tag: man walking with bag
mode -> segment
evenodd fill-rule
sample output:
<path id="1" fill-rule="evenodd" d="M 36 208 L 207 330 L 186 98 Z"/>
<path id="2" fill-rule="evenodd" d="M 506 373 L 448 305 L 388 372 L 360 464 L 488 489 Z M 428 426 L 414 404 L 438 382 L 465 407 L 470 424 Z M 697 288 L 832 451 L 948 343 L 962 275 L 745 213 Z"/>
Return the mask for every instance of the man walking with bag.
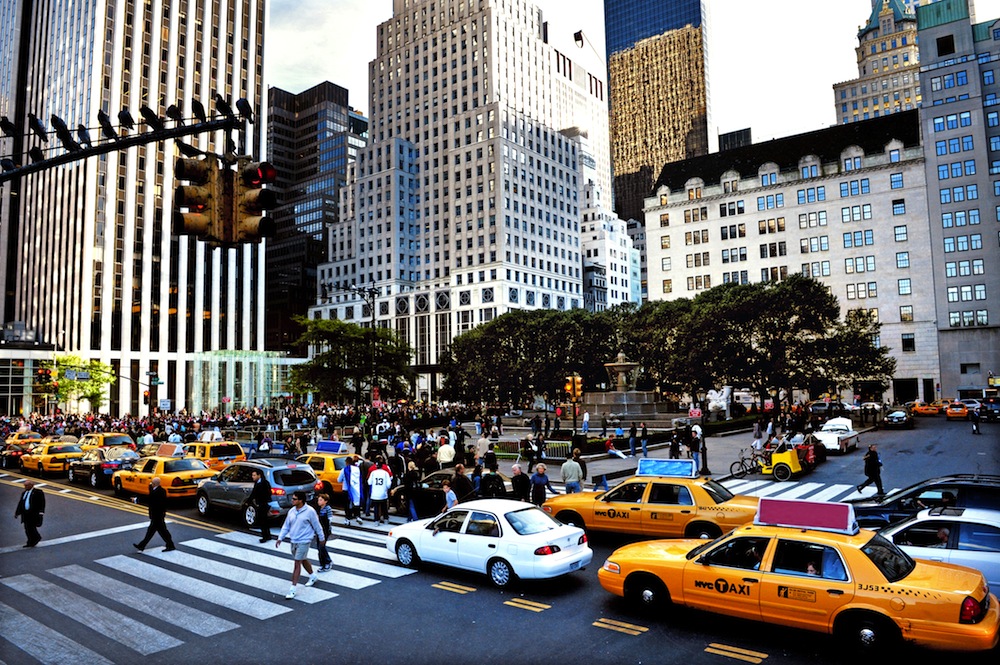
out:
<path id="1" fill-rule="evenodd" d="M 15 511 L 15 519 L 20 516 L 28 542 L 23 547 L 29 548 L 34 547 L 42 539 L 37 528 L 42 525 L 45 508 L 45 495 L 40 489 L 36 489 L 34 481 L 26 480 L 24 484 L 25 489 L 19 501 Z"/>
<path id="2" fill-rule="evenodd" d="M 176 549 L 165 523 L 167 497 L 166 492 L 161 486 L 161 480 L 158 476 L 150 480 L 150 489 L 148 499 L 148 511 L 150 522 L 145 537 L 138 543 L 133 543 L 133 547 L 142 552 L 155 533 L 159 533 L 165 543 L 164 552 L 172 551 Z"/>
<path id="3" fill-rule="evenodd" d="M 320 542 L 325 542 L 324 534 L 316 512 L 313 508 L 306 503 L 306 496 L 303 491 L 297 490 L 292 495 L 293 506 L 289 511 L 278 537 L 276 548 L 280 548 L 282 542 L 286 540 L 290 543 L 293 562 L 292 585 L 285 598 L 291 600 L 296 596 L 298 581 L 303 567 L 309 576 L 304 586 L 310 587 L 315 584 L 317 577 L 308 558 L 308 552 L 314 536 Z"/>

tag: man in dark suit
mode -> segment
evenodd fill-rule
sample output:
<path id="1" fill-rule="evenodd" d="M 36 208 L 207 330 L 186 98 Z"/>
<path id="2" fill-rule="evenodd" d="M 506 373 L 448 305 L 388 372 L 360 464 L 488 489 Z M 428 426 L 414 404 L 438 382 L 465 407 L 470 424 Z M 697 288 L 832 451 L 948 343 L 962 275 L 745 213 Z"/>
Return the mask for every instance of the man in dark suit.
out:
<path id="1" fill-rule="evenodd" d="M 150 522 L 145 536 L 140 543 L 133 543 L 134 547 L 141 552 L 151 539 L 154 533 L 159 533 L 166 545 L 163 551 L 168 552 L 176 549 L 165 523 L 167 496 L 166 492 L 161 486 L 161 478 L 155 477 L 150 482 L 150 488 L 148 500 L 148 511 Z"/>
<path id="2" fill-rule="evenodd" d="M 271 539 L 269 524 L 269 514 L 271 498 L 271 486 L 260 470 L 255 469 L 250 472 L 254 482 L 250 497 L 250 503 L 255 507 L 255 521 L 254 526 L 261 530 L 261 534 L 260 543 L 267 542 Z"/>
<path id="3" fill-rule="evenodd" d="M 45 508 L 45 495 L 40 489 L 35 489 L 35 482 L 27 479 L 24 484 L 25 489 L 18 503 L 15 513 L 15 518 L 20 517 L 27 537 L 27 543 L 22 547 L 33 547 L 42 539 L 37 528 L 42 525 Z"/>

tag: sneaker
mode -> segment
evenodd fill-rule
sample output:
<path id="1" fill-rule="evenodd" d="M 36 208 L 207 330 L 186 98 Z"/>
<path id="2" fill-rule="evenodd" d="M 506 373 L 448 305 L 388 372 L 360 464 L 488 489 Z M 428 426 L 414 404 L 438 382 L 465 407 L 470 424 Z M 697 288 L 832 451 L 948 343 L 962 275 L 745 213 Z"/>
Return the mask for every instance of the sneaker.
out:
<path id="1" fill-rule="evenodd" d="M 306 587 L 310 587 L 314 586 L 317 580 L 317 576 L 314 572 L 308 579 L 305 584 Z"/>
<path id="2" fill-rule="evenodd" d="M 350 524 L 350 519 L 345 518 L 344 520 L 344 524 L 345 526 L 349 526 Z"/>
<path id="3" fill-rule="evenodd" d="M 856 491 L 860 493 L 862 490 L 861 486 L 859 485 L 856 486 Z"/>
<path id="4" fill-rule="evenodd" d="M 363 521 L 359 516 L 356 520 L 356 521 L 359 527 L 363 525 Z"/>
<path id="5" fill-rule="evenodd" d="M 144 552 L 144 546 L 141 545 L 137 543 L 133 543 L 133 547 L 140 552 Z"/>
<path id="6" fill-rule="evenodd" d="M 328 564 L 320 568 L 320 572 L 327 572 L 331 570 L 332 566 Z"/>
<path id="7" fill-rule="evenodd" d="M 175 551 L 176 549 L 176 547 L 172 545 L 167 547 L 166 547 L 162 550 L 165 552 Z"/>
<path id="8" fill-rule="evenodd" d="M 296 595 L 296 587 L 292 586 L 294 587 L 291 587 L 287 594 L 285 595 L 285 599 L 294 599 Z"/>

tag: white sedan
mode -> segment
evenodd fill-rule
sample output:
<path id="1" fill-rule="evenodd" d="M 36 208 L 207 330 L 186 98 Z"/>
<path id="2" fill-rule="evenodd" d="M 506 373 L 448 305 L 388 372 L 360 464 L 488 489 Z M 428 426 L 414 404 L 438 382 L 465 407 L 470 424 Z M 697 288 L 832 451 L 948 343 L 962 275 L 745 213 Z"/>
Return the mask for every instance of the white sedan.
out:
<path id="1" fill-rule="evenodd" d="M 529 579 L 552 578 L 583 569 L 592 560 L 593 554 L 584 531 L 577 527 L 563 524 L 531 504 L 505 499 L 485 499 L 461 503 L 439 516 L 396 526 L 389 533 L 386 546 L 404 566 L 414 567 L 422 561 L 486 573 L 497 587 L 505 587 L 518 578 Z"/>
<path id="2" fill-rule="evenodd" d="M 858 447 L 859 439 L 859 434 L 853 430 L 853 424 L 849 418 L 834 418 L 825 422 L 820 431 L 812 433 L 813 438 L 822 444 L 825 449 L 836 452 L 845 453 Z"/>

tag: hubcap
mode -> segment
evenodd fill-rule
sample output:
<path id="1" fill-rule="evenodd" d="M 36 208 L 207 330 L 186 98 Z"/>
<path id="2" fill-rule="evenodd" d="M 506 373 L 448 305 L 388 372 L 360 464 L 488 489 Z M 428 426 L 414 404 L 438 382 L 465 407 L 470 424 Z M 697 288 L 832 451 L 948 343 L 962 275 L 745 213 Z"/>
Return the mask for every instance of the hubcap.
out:
<path id="1" fill-rule="evenodd" d="M 399 547 L 398 553 L 398 557 L 401 563 L 408 565 L 412 560 L 412 553 L 411 549 L 408 544 L 404 544 Z"/>
<path id="2" fill-rule="evenodd" d="M 859 638 L 862 644 L 867 645 L 873 644 L 876 640 L 876 633 L 872 628 L 868 627 L 863 627 L 859 632 Z"/>
<path id="3" fill-rule="evenodd" d="M 96 473 L 92 473 L 90 479 L 91 484 L 94 488 L 98 486 L 98 477 Z"/>
<path id="4" fill-rule="evenodd" d="M 509 580 L 509 570 L 503 563 L 497 562 L 492 566 L 492 579 L 499 585 L 505 585 Z"/>
<path id="5" fill-rule="evenodd" d="M 256 520 L 255 517 L 255 509 L 252 507 L 248 507 L 245 512 L 245 519 L 248 526 L 253 526 Z"/>
<path id="6" fill-rule="evenodd" d="M 651 604 L 656 600 L 655 593 L 650 589 L 643 589 L 640 595 L 642 602 L 646 604 Z"/>

